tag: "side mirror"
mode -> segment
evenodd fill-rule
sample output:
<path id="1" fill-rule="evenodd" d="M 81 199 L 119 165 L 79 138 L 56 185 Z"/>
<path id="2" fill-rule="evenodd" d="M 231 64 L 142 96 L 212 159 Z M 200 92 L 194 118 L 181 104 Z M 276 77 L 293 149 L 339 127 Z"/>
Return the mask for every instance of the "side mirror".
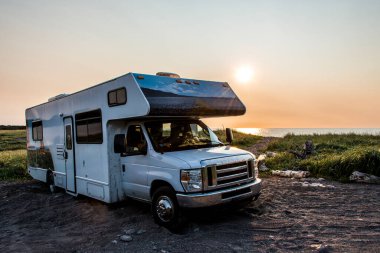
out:
<path id="1" fill-rule="evenodd" d="M 144 144 L 145 145 L 141 148 L 141 152 L 143 155 L 147 155 L 148 147 L 146 140 Z"/>
<path id="2" fill-rule="evenodd" d="M 114 152 L 117 153 L 121 154 L 126 152 L 125 138 L 125 134 L 116 134 L 114 138 Z"/>
<path id="3" fill-rule="evenodd" d="M 233 134 L 231 128 L 226 128 L 226 140 L 230 145 L 233 141 Z"/>

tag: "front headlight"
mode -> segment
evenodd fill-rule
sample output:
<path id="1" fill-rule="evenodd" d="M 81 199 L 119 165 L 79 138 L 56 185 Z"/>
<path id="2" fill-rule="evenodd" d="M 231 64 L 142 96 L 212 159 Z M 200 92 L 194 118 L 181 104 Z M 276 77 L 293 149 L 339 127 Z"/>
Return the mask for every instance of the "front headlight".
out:
<path id="1" fill-rule="evenodd" d="M 187 192 L 192 192 L 201 191 L 202 189 L 202 176 L 201 169 L 198 169 L 194 170 L 181 170 L 181 182 L 184 188 Z"/>

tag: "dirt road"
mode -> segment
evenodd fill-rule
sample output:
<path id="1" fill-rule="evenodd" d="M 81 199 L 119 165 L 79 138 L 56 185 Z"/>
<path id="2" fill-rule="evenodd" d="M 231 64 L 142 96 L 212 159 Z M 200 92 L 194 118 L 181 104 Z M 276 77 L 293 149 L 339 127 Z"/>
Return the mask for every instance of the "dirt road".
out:
<path id="1" fill-rule="evenodd" d="M 242 209 L 235 211 L 227 209 L 199 210 L 191 212 L 189 224 L 184 234 L 173 234 L 165 229 L 154 224 L 150 215 L 149 206 L 135 201 L 128 201 L 115 205 L 109 205 L 84 197 L 75 198 L 62 192 L 50 194 L 44 184 L 34 181 L 28 181 L 21 183 L 0 183 L 0 252 L 215 252 L 312 252 L 316 251 L 325 252 L 379 252 L 380 244 L 380 185 L 343 184 L 332 182 L 322 182 L 335 188 L 309 187 L 302 186 L 296 179 L 265 178 L 263 193 L 259 200 Z M 131 233 L 133 241 L 123 242 L 119 237 L 127 232 Z"/>

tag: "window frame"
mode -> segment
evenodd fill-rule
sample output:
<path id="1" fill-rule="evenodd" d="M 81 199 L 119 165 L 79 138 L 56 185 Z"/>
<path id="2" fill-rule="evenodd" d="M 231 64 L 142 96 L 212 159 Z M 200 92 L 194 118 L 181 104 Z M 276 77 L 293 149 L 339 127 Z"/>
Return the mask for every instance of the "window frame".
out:
<path id="1" fill-rule="evenodd" d="M 126 148 L 128 144 L 127 140 L 129 131 L 131 127 L 139 127 L 141 132 L 142 137 L 145 142 L 146 147 L 145 148 L 147 153 L 148 145 L 147 138 L 144 133 L 143 127 L 142 125 L 137 123 L 138 124 L 134 124 L 128 125 L 127 130 L 127 134 L 125 136 L 126 144 Z M 126 150 L 126 152 L 122 155 L 125 156 L 130 156 L 143 155 L 147 154 L 142 151 L 138 150 L 139 151 L 130 151 Z"/>
<path id="2" fill-rule="evenodd" d="M 33 141 L 43 141 L 43 125 L 42 120 L 40 120 L 32 122 L 32 137 Z M 41 136 L 42 137 L 38 138 L 38 132 L 37 132 L 37 136 L 35 136 L 34 132 L 34 128 L 37 128 L 36 132 L 37 130 L 38 131 L 39 126 L 41 129 Z M 36 126 L 34 125 L 39 124 Z"/>
<path id="3" fill-rule="evenodd" d="M 69 124 L 65 126 L 65 146 L 67 150 L 72 150 L 73 148 L 73 141 L 72 134 L 73 136 L 72 126 Z M 68 136 L 71 136 L 70 137 L 70 140 L 68 140 Z M 68 134 L 68 129 L 70 133 L 69 135 Z M 68 142 L 69 141 L 71 142 Z"/>
<path id="4" fill-rule="evenodd" d="M 102 144 L 103 142 L 103 130 L 102 117 L 102 113 L 101 108 L 93 110 L 79 113 L 75 114 L 75 138 L 76 144 Z M 100 133 L 100 140 L 96 139 L 95 141 L 89 141 L 89 131 L 88 127 L 89 127 L 89 121 L 93 121 L 99 119 L 100 121 L 100 128 L 101 132 Z M 86 124 L 79 124 L 79 126 L 81 126 L 85 125 L 87 130 L 86 141 L 80 140 L 78 142 L 78 122 L 83 122 L 86 121 Z M 77 116 L 82 116 L 82 114 L 95 113 L 95 112 L 99 112 L 100 116 L 98 117 L 91 117 L 76 119 L 79 117 Z M 92 122 L 90 122 L 90 123 L 94 123 Z"/>
<path id="5" fill-rule="evenodd" d="M 127 98 L 127 91 L 125 87 L 122 87 L 108 91 L 107 95 L 107 99 L 108 105 L 109 107 L 113 107 L 117 106 L 124 105 L 126 104 L 128 99 Z M 117 93 L 119 90 L 123 90 L 125 93 L 125 98 L 124 102 L 119 103 L 118 100 Z M 111 92 L 115 92 L 116 99 L 116 103 L 110 103 L 110 93 L 113 93 Z"/>

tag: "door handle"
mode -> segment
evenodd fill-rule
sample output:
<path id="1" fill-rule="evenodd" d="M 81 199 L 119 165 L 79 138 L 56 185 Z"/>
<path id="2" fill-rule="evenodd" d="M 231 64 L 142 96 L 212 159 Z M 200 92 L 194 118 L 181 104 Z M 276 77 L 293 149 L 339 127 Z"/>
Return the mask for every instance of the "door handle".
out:
<path id="1" fill-rule="evenodd" d="M 123 163 L 122 167 L 122 171 L 125 172 L 125 165 Z"/>
<path id="2" fill-rule="evenodd" d="M 68 159 L 68 152 L 66 151 L 64 151 L 63 155 L 64 159 Z"/>

